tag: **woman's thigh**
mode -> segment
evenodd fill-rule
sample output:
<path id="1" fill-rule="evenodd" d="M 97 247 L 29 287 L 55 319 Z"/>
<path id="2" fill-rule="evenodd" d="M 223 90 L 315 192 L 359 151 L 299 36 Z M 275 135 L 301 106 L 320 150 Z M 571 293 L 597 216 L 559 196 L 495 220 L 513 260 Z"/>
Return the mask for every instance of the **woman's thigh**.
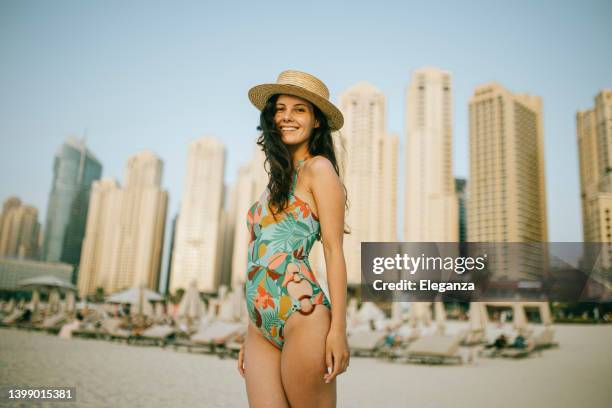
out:
<path id="1" fill-rule="evenodd" d="M 266 339 L 263 336 L 253 324 L 249 321 L 247 336 L 245 341 L 244 356 L 245 378 L 248 398 L 250 407 L 255 408 L 263 407 L 282 408 L 289 408 L 281 380 L 281 351 L 273 345 Z"/>
<path id="2" fill-rule="evenodd" d="M 335 379 L 327 385 L 322 377 L 326 373 L 325 350 L 325 344 L 330 325 L 330 311 L 325 305 L 316 305 L 314 311 L 308 315 L 303 315 L 296 311 L 287 321 L 284 329 L 285 341 L 281 358 L 281 376 L 286 395 L 292 408 L 309 407 L 336 407 L 336 384 Z"/>

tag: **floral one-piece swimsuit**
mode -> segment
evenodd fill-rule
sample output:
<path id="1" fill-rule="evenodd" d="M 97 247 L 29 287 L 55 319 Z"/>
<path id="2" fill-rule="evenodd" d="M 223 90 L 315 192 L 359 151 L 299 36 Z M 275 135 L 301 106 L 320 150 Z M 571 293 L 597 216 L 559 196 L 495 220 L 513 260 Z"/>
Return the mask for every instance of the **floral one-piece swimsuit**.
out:
<path id="1" fill-rule="evenodd" d="M 288 205 L 283 212 L 275 213 L 275 220 L 268 206 L 269 190 L 264 191 L 259 200 L 252 205 L 247 214 L 247 224 L 250 234 L 248 250 L 247 278 L 245 287 L 247 307 L 250 318 L 263 335 L 278 348 L 282 348 L 284 343 L 283 329 L 288 319 L 295 311 L 307 316 L 315 309 L 315 305 L 323 304 L 331 309 L 331 305 L 313 273 L 308 260 L 309 252 L 320 234 L 320 224 L 318 218 L 311 210 L 308 204 L 295 195 L 294 191 L 299 171 L 304 161 L 302 159 L 294 172 Z M 291 282 L 300 283 L 304 278 L 312 287 L 312 295 L 303 295 L 296 299 L 289 294 L 287 285 Z"/>

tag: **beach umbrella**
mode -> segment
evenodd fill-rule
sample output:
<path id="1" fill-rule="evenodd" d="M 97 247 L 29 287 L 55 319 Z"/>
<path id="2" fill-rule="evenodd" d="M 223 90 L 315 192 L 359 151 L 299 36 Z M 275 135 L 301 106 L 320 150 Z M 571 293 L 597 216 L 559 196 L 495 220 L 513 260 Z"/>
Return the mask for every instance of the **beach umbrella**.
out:
<path id="1" fill-rule="evenodd" d="M 212 322 L 217 319 L 217 314 L 219 302 L 219 300 L 214 298 L 210 298 L 206 315 L 206 319 L 208 322 Z"/>
<path id="2" fill-rule="evenodd" d="M 13 298 L 12 297 L 6 305 L 5 304 L 5 309 L 4 309 L 6 313 L 11 313 L 15 308 L 15 299 Z"/>
<path id="3" fill-rule="evenodd" d="M 133 287 L 126 290 L 108 296 L 106 300 L 107 303 L 119 303 L 136 305 L 137 306 L 145 300 L 149 301 L 160 301 L 164 298 L 158 293 L 146 288 L 142 287 Z"/>
<path id="4" fill-rule="evenodd" d="M 552 324 L 552 319 L 548 302 L 542 302 L 540 305 L 540 316 L 542 324 L 549 326 Z"/>
<path id="5" fill-rule="evenodd" d="M 36 312 L 38 310 L 40 303 L 40 294 L 38 289 L 34 289 L 32 293 L 32 297 L 29 306 L 32 312 Z"/>
<path id="6" fill-rule="evenodd" d="M 234 283 L 232 286 L 232 308 L 233 312 L 234 320 L 239 321 L 245 322 L 247 320 L 246 303 L 244 289 L 243 285 L 239 283 Z"/>
<path id="7" fill-rule="evenodd" d="M 469 326 L 472 331 L 483 330 L 485 329 L 487 320 L 486 317 L 486 306 L 484 303 L 476 302 L 470 302 L 469 311 L 468 313 L 469 317 Z"/>
<path id="8" fill-rule="evenodd" d="M 195 320 L 199 319 L 206 314 L 206 310 L 205 305 L 201 299 L 197 287 L 196 281 L 194 279 L 190 284 L 186 291 L 184 293 L 178 308 L 178 316 L 183 317 L 187 317 Z"/>
<path id="9" fill-rule="evenodd" d="M 23 288 L 32 287 L 30 288 L 45 287 L 53 287 L 68 290 L 76 290 L 76 286 L 65 280 L 55 276 L 40 276 L 32 278 L 24 279 L 17 282 L 17 286 Z"/>
<path id="10" fill-rule="evenodd" d="M 24 308 L 25 304 L 25 299 L 23 298 L 21 298 L 18 303 L 18 306 L 17 304 L 18 309 L 22 310 Z"/>
<path id="11" fill-rule="evenodd" d="M 437 334 L 443 335 L 445 330 L 446 312 L 445 313 L 444 303 L 442 302 L 434 302 L 435 318 L 437 330 Z"/>
<path id="12" fill-rule="evenodd" d="M 347 307 L 347 323 L 349 326 L 353 326 L 357 324 L 357 317 L 358 303 L 356 298 L 352 297 L 351 299 L 350 297 Z"/>
<path id="13" fill-rule="evenodd" d="M 160 320 L 164 318 L 165 317 L 164 304 L 161 302 L 156 302 L 155 305 L 154 310 L 154 314 L 155 318 Z"/>
<path id="14" fill-rule="evenodd" d="M 517 331 L 521 331 L 525 329 L 527 325 L 527 320 L 523 304 L 519 302 L 515 302 L 513 305 L 513 326 Z"/>
<path id="15" fill-rule="evenodd" d="M 68 291 L 66 294 L 65 298 L 64 307 L 65 312 L 70 313 L 74 312 L 75 308 L 75 295 L 74 291 Z"/>
<path id="16" fill-rule="evenodd" d="M 357 320 L 362 323 L 365 323 L 370 321 L 374 321 L 383 320 L 385 316 L 381 309 L 376 306 L 374 302 L 364 302 L 360 308 L 357 313 Z"/>
<path id="17" fill-rule="evenodd" d="M 54 287 L 49 294 L 48 303 L 48 310 L 50 314 L 52 314 L 58 312 L 60 308 L 60 301 L 61 299 L 59 291 L 56 287 Z"/>
<path id="18" fill-rule="evenodd" d="M 420 322 L 427 326 L 431 323 L 431 317 L 430 302 L 412 302 L 409 317 L 409 321 L 412 327 L 416 327 Z"/>

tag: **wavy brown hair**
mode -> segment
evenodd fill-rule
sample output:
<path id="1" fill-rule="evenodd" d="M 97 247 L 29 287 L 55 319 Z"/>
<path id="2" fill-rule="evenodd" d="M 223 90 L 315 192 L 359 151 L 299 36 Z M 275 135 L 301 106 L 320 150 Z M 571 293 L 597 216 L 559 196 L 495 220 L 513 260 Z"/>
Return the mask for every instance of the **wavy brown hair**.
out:
<path id="1" fill-rule="evenodd" d="M 289 196 L 295 168 L 289 151 L 282 141 L 280 132 L 277 128 L 274 119 L 276 112 L 276 104 L 279 94 L 270 97 L 260 115 L 260 124 L 257 129 L 261 132 L 257 142 L 266 156 L 264 167 L 269 176 L 268 187 L 270 194 L 268 205 L 275 219 L 277 214 L 284 211 L 288 204 Z M 340 176 L 332 137 L 327 117 L 313 104 L 309 104 L 312 106 L 315 118 L 319 123 L 319 128 L 313 128 L 308 143 L 308 151 L 311 156 L 322 156 L 327 158 L 332 164 L 336 173 Z M 345 208 L 348 209 L 348 197 L 345 203 Z M 342 184 L 346 195 L 346 187 Z M 345 234 L 349 232 L 345 226 Z"/>

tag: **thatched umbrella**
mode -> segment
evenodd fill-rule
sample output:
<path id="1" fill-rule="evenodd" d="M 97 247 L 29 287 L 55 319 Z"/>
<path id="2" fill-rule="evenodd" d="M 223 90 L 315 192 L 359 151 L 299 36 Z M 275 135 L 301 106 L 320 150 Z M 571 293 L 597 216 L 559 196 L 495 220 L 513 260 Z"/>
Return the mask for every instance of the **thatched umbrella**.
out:
<path id="1" fill-rule="evenodd" d="M 186 291 L 184 293 L 178 308 L 178 316 L 180 317 L 187 318 L 190 323 L 198 321 L 206 314 L 206 307 L 202 300 L 201 300 L 196 281 L 194 279 L 190 284 Z"/>
<path id="2" fill-rule="evenodd" d="M 434 302 L 435 317 L 436 325 L 436 334 L 443 335 L 445 330 L 446 314 L 443 302 Z"/>
<path id="3" fill-rule="evenodd" d="M 527 328 L 527 320 L 524 308 L 522 303 L 517 302 L 513 304 L 513 325 L 514 329 L 520 332 Z"/>

